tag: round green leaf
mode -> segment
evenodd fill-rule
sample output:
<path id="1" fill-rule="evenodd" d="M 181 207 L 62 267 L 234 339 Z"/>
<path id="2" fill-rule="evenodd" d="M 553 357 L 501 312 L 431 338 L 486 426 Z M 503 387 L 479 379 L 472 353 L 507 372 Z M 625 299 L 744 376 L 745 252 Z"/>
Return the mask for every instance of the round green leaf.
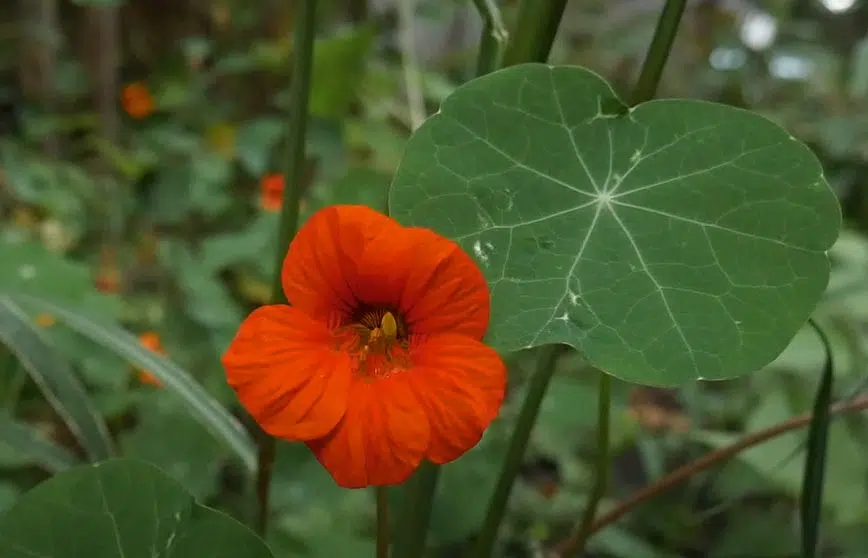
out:
<path id="1" fill-rule="evenodd" d="M 655 100 L 628 110 L 602 78 L 583 68 L 524 64 L 493 73 L 460 87 L 410 139 L 390 192 L 390 214 L 404 223 L 431 228 L 460 242 L 482 267 L 492 291 L 492 317 L 487 341 L 503 352 L 557 342 L 579 348 L 593 364 L 624 380 L 653 385 L 677 385 L 696 378 L 719 379 L 738 376 L 764 366 L 780 353 L 809 315 L 827 284 L 830 266 L 826 252 L 837 237 L 841 219 L 838 204 L 813 153 L 779 126 L 753 113 L 714 103 L 685 100 Z"/>
<path id="2" fill-rule="evenodd" d="M 25 494 L 0 520 L 0 556 L 7 558 L 32 558 L 36 556 L 55 558 L 176 558 L 198 557 L 219 558 L 274 558 L 265 543 L 251 531 L 227 515 L 198 504 L 182 486 L 151 465 L 135 460 L 119 459 L 71 469 L 52 478 Z"/>

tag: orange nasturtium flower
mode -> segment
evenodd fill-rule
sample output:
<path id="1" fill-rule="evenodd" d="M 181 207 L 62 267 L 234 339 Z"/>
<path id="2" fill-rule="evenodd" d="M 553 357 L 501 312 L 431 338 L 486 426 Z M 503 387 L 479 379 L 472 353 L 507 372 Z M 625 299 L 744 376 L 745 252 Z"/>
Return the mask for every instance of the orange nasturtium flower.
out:
<path id="1" fill-rule="evenodd" d="M 153 113 L 154 109 L 154 101 L 152 96 L 145 83 L 141 82 L 135 82 L 125 86 L 122 91 L 121 96 L 121 100 L 123 108 L 132 118 L 139 119 L 145 118 Z"/>
<path id="2" fill-rule="evenodd" d="M 282 205 L 282 199 L 284 187 L 284 177 L 280 174 L 273 173 L 265 175 L 261 180 L 260 190 L 260 206 L 264 211 L 275 212 L 279 211 Z"/>
<path id="3" fill-rule="evenodd" d="M 291 244 L 282 267 L 282 286 L 291 305 L 263 305 L 246 318 L 222 359 L 228 380 L 246 409 L 267 433 L 289 441 L 304 441 L 338 484 L 346 489 L 402 483 L 424 458 L 439 465 L 453 461 L 474 446 L 500 410 L 506 387 L 505 365 L 496 352 L 481 342 L 489 323 L 490 303 L 488 288 L 480 269 L 457 244 L 426 229 L 406 227 L 365 206 L 338 205 L 319 210 L 301 228 Z"/>
<path id="4" fill-rule="evenodd" d="M 157 333 L 149 331 L 141 334 L 139 337 L 139 342 L 145 347 L 158 354 L 164 355 L 165 351 L 163 347 L 159 336 Z M 150 372 L 146 370 L 138 370 L 138 378 L 140 382 L 158 387 L 162 387 L 162 383 Z"/>

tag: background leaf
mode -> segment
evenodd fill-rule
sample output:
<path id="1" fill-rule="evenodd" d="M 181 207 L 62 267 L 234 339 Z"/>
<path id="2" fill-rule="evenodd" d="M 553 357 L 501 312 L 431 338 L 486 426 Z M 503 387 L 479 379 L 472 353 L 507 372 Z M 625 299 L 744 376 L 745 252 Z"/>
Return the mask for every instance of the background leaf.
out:
<path id="1" fill-rule="evenodd" d="M 77 458 L 64 448 L 52 442 L 34 426 L 16 420 L 7 413 L 0 412 L 0 464 L 7 466 L 15 466 L 23 464 L 36 464 L 52 472 L 59 472 L 69 468 L 79 463 Z"/>
<path id="2" fill-rule="evenodd" d="M 830 417 L 829 408 L 832 401 L 832 390 L 834 374 L 834 366 L 832 346 L 824 330 L 813 320 L 812 325 L 821 339 L 827 355 L 820 382 L 816 395 L 811 423 L 808 430 L 807 447 L 801 498 L 801 546 L 803 558 L 813 558 L 817 556 L 819 540 L 819 530 L 822 514 Z"/>
<path id="3" fill-rule="evenodd" d="M 25 294 L 34 295 L 60 302 L 86 306 L 92 314 L 104 316 L 117 316 L 120 306 L 118 298 L 98 292 L 93 286 L 93 273 L 87 265 L 69 260 L 37 243 L 18 239 L 0 237 L 0 294 Z"/>
<path id="4" fill-rule="evenodd" d="M 53 314 L 65 322 L 67 326 L 100 345 L 122 356 L 141 369 L 147 370 L 170 390 L 174 392 L 186 403 L 188 412 L 206 428 L 211 434 L 231 448 L 248 471 L 252 472 L 255 467 L 256 457 L 255 448 L 252 440 L 243 427 L 233 416 L 209 395 L 187 372 L 166 358 L 162 357 L 143 347 L 135 337 L 119 328 L 105 324 L 98 323 L 65 308 L 34 297 L 24 299 L 28 305 Z"/>
<path id="5" fill-rule="evenodd" d="M 75 375 L 70 365 L 42 336 L 21 308 L 7 297 L 0 296 L 0 341 L 13 353 L 88 455 L 93 460 L 105 459 L 114 455 L 115 449 L 104 421 L 91 402 L 87 391 Z"/>

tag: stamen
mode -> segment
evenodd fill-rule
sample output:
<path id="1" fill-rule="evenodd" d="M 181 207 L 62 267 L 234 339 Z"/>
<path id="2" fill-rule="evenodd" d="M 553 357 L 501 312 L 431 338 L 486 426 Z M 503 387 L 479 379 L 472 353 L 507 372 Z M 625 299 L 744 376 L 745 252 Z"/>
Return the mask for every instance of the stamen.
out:
<path id="1" fill-rule="evenodd" d="M 408 344 L 405 327 L 399 317 L 394 311 L 381 308 L 368 308 L 352 317 L 353 321 L 342 329 L 343 349 L 349 351 L 357 360 L 357 373 L 362 377 L 371 379 L 384 377 L 396 371 L 408 368 L 409 364 L 407 352 Z"/>
<path id="2" fill-rule="evenodd" d="M 397 339 L 398 329 L 397 321 L 391 312 L 386 312 L 382 317 L 379 330 L 382 332 L 385 337 L 387 343 L 393 342 Z"/>

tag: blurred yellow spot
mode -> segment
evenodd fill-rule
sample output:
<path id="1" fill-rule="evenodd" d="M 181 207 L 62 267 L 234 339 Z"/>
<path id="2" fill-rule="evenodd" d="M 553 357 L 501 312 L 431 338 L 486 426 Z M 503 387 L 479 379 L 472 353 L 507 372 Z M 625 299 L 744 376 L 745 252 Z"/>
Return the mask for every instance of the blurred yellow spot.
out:
<path id="1" fill-rule="evenodd" d="M 41 312 L 34 318 L 34 322 L 40 327 L 47 328 L 55 325 L 57 321 L 55 317 L 51 313 Z"/>
<path id="2" fill-rule="evenodd" d="M 235 157 L 236 135 L 235 128 L 229 124 L 219 124 L 212 127 L 208 130 L 206 135 L 208 144 L 218 154 L 229 160 Z"/>
<path id="3" fill-rule="evenodd" d="M 529 530 L 530 537 L 534 540 L 544 540 L 548 539 L 550 535 L 550 531 L 549 527 L 545 524 L 541 522 L 537 522 L 532 525 Z"/>
<path id="4" fill-rule="evenodd" d="M 34 211 L 24 206 L 15 208 L 13 215 L 13 221 L 17 227 L 28 229 L 35 227 L 38 223 L 38 217 Z"/>
<path id="5" fill-rule="evenodd" d="M 242 275 L 237 278 L 236 283 L 242 295 L 246 300 L 261 304 L 267 304 L 271 299 L 271 286 L 269 283 L 250 276 Z"/>
<path id="6" fill-rule="evenodd" d="M 76 239 L 74 234 L 69 230 L 58 220 L 53 218 L 49 218 L 41 222 L 39 230 L 44 245 L 50 250 L 56 252 L 65 252 L 74 246 Z"/>

